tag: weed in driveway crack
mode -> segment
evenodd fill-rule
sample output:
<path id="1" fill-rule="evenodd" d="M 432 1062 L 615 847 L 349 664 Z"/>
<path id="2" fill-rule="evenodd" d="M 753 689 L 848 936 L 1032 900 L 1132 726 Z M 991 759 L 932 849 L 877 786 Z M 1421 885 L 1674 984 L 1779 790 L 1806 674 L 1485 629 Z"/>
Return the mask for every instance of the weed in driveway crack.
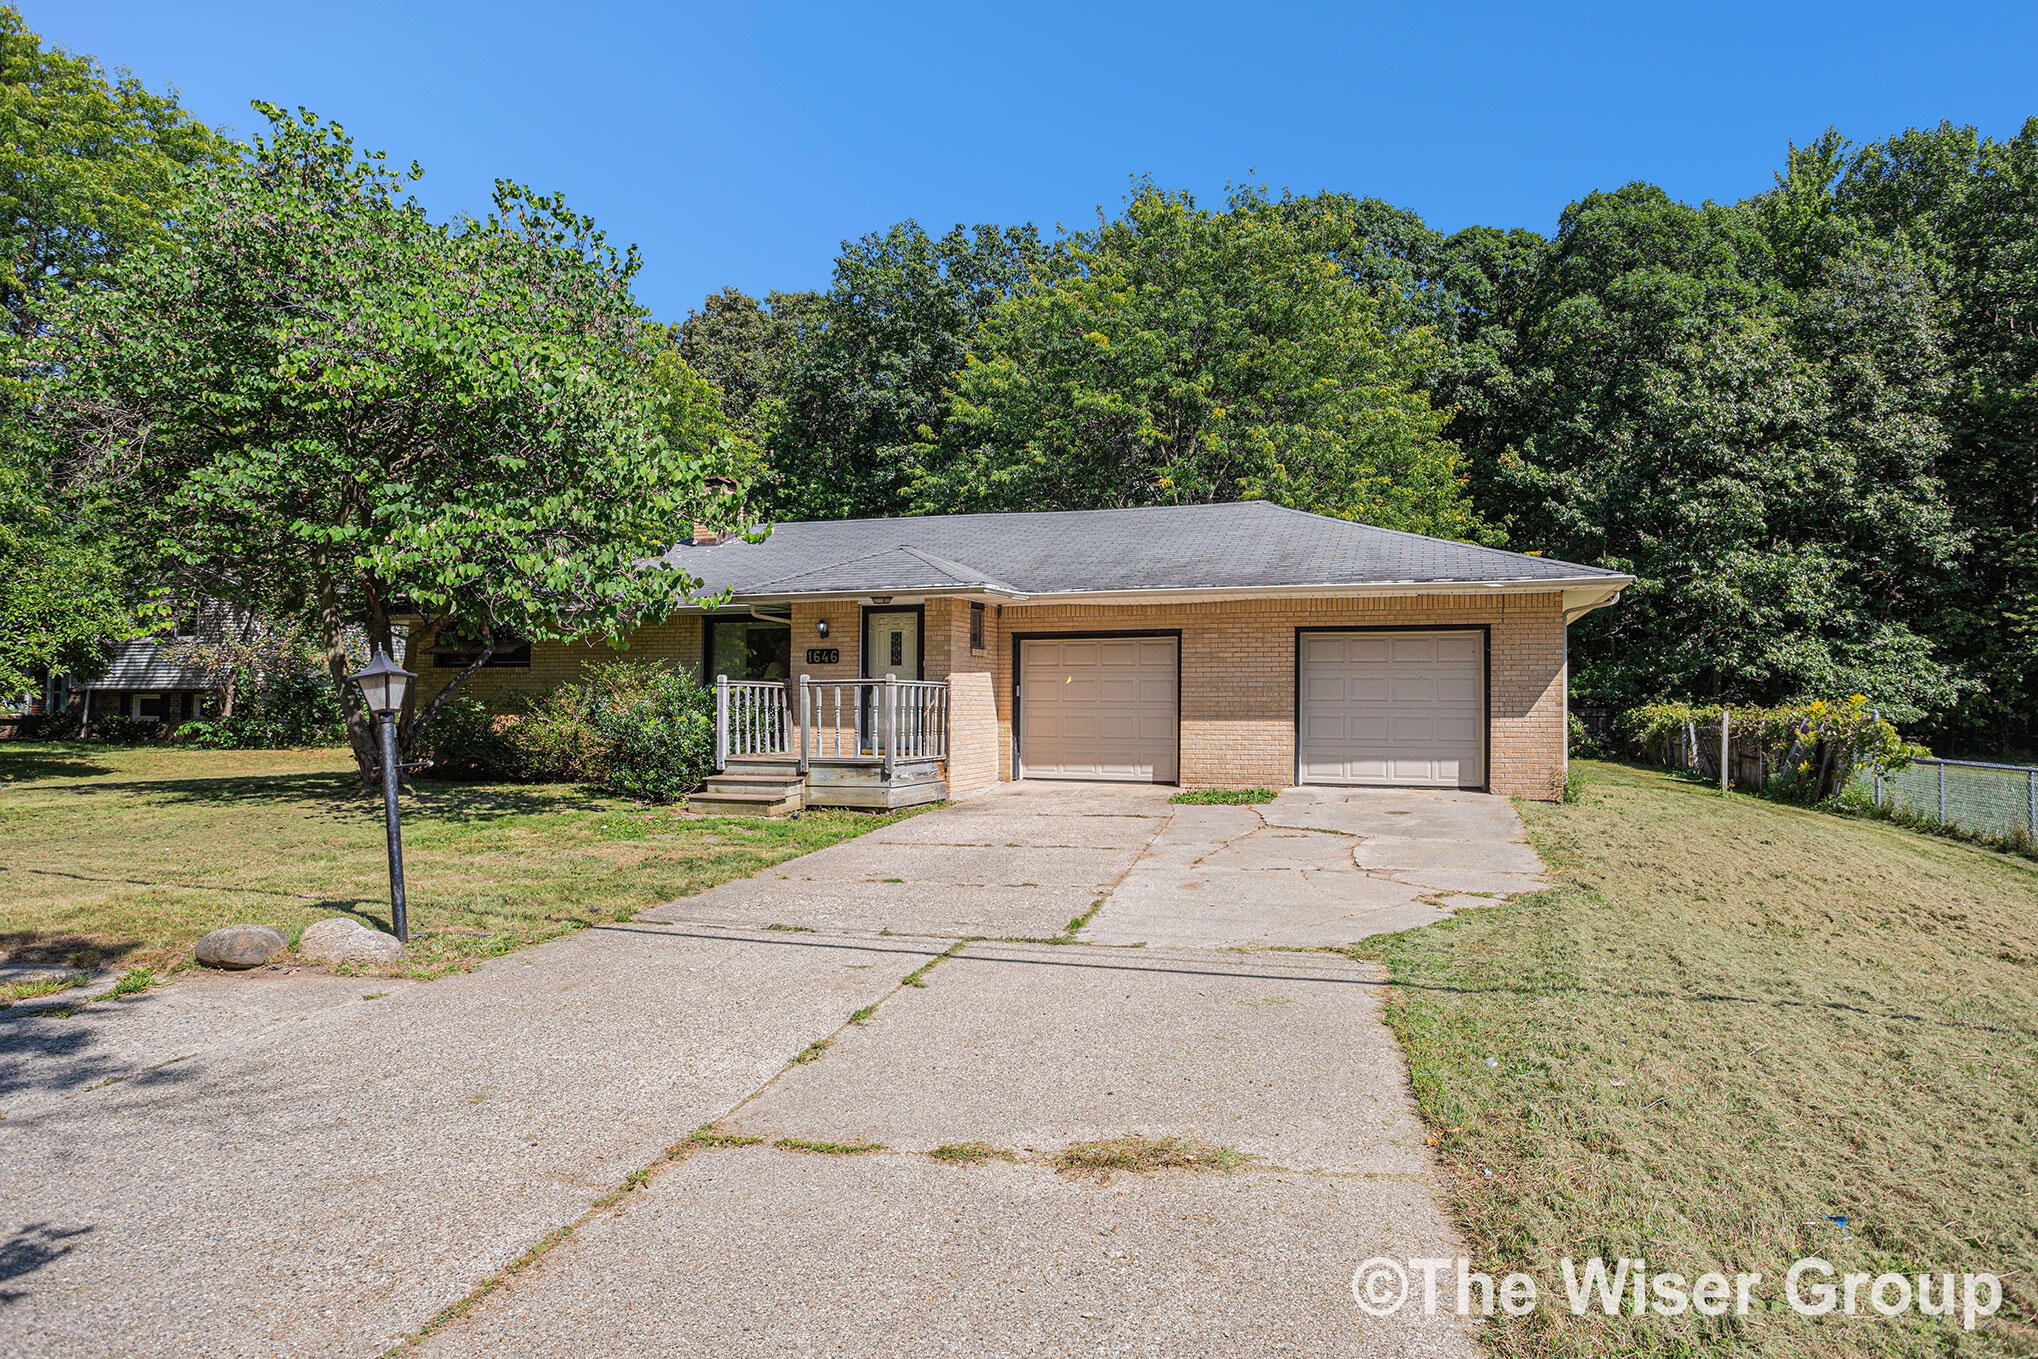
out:
<path id="1" fill-rule="evenodd" d="M 1089 908 L 1069 921 L 1063 932 L 1064 938 L 1071 939 L 1090 923 L 1104 904 L 1105 898 L 1099 897 L 1092 902 Z"/>
<path id="2" fill-rule="evenodd" d="M 1138 1135 L 1070 1145 L 1050 1162 L 1062 1174 L 1096 1178 L 1107 1183 L 1115 1172 L 1142 1173 L 1171 1169 L 1209 1173 L 1230 1174 L 1256 1159 L 1235 1149 L 1177 1137 L 1154 1138 Z"/>
<path id="3" fill-rule="evenodd" d="M 764 1141 L 763 1137 L 723 1132 L 713 1123 L 703 1125 L 688 1137 L 685 1142 L 678 1144 L 678 1148 L 703 1149 L 714 1149 L 757 1145 Z"/>
<path id="4" fill-rule="evenodd" d="M 770 1143 L 773 1147 L 781 1150 L 811 1154 L 846 1156 L 870 1154 L 886 1150 L 885 1144 L 873 1142 L 863 1143 L 848 1143 L 782 1138 Z"/>
<path id="5" fill-rule="evenodd" d="M 1019 1159 L 1016 1153 L 979 1141 L 967 1142 L 947 1144 L 933 1148 L 925 1153 L 928 1158 L 945 1165 L 981 1165 L 993 1160 L 1015 1162 Z"/>
<path id="6" fill-rule="evenodd" d="M 902 985 L 923 989 L 928 985 L 924 979 L 939 963 L 958 954 L 971 940 L 964 939 L 957 941 L 942 953 L 930 959 L 903 979 Z"/>

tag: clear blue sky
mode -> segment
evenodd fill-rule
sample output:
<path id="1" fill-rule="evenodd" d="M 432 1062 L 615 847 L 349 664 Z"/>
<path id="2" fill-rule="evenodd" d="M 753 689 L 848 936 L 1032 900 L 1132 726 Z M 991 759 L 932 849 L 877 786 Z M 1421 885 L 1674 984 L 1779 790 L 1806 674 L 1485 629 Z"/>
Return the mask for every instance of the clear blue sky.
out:
<path id="1" fill-rule="evenodd" d="M 1210 198 L 1249 173 L 1274 187 L 1378 195 L 1447 230 L 1478 223 L 1549 230 L 1563 205 L 1587 191 L 1647 178 L 1688 199 L 1735 199 L 1767 187 L 1788 143 L 1835 125 L 1859 141 L 1946 118 L 2006 137 L 2038 110 L 2038 3 L 1628 3 L 1607 5 L 1191 3 L 825 4 L 539 4 L 453 0 L 314 5 L 193 0 L 24 0 L 27 24 L 58 43 L 180 90 L 197 115 L 245 134 L 258 124 L 250 98 L 308 107 L 345 124 L 361 143 L 426 168 L 421 194 L 433 210 L 484 209 L 497 176 L 557 191 L 647 258 L 638 293 L 661 319 L 677 320 L 711 290 L 823 287 L 839 242 L 911 216 L 936 231 L 958 221 L 1087 225 L 1099 204 L 1114 209 L 1134 172 Z"/>

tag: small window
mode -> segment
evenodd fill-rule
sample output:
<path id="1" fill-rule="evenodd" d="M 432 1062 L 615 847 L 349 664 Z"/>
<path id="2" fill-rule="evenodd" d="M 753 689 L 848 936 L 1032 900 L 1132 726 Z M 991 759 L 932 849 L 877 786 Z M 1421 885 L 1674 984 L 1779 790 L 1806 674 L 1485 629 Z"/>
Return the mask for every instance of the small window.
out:
<path id="1" fill-rule="evenodd" d="M 481 648 L 473 643 L 458 639 L 443 639 L 432 649 L 433 668 L 463 670 L 480 655 Z M 531 661 L 531 643 L 504 635 L 496 641 L 495 649 L 482 668 L 529 668 Z"/>
<path id="2" fill-rule="evenodd" d="M 974 653 L 986 650 L 985 630 L 986 606 L 982 603 L 971 603 L 970 608 L 970 648 Z"/>
<path id="3" fill-rule="evenodd" d="M 133 696 L 131 711 L 133 717 L 140 720 L 161 721 L 165 717 L 164 696 L 159 693 L 140 693 Z"/>
<path id="4" fill-rule="evenodd" d="M 789 624 L 770 623 L 750 618 L 709 618 L 705 624 L 706 680 L 723 675 L 734 681 L 785 681 L 791 671 L 791 629 Z"/>

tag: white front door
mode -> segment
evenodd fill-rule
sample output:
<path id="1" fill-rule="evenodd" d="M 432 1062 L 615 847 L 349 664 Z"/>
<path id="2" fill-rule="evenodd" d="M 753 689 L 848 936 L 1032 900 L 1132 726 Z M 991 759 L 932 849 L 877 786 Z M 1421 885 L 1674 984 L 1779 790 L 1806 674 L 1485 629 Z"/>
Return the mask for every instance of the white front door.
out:
<path id="1" fill-rule="evenodd" d="M 1298 771 L 1301 782 L 1471 788 L 1485 785 L 1485 635 L 1476 631 L 1327 631 L 1303 633 L 1299 656 Z"/>
<path id="2" fill-rule="evenodd" d="M 1029 639 L 1022 644 L 1020 659 L 1020 777 L 1173 783 L 1177 780 L 1178 690 L 1177 641 L 1172 637 Z"/>
<path id="3" fill-rule="evenodd" d="M 864 677 L 876 679 L 889 676 L 908 681 L 920 679 L 920 614 L 916 611 L 873 611 L 867 615 L 867 648 L 864 658 Z"/>
<path id="4" fill-rule="evenodd" d="M 916 610 L 869 611 L 865 616 L 864 678 L 870 679 L 895 678 L 904 681 L 917 681 L 921 676 L 921 656 L 920 613 Z M 863 712 L 864 746 L 880 754 L 885 750 L 884 721 L 879 691 L 867 689 Z"/>

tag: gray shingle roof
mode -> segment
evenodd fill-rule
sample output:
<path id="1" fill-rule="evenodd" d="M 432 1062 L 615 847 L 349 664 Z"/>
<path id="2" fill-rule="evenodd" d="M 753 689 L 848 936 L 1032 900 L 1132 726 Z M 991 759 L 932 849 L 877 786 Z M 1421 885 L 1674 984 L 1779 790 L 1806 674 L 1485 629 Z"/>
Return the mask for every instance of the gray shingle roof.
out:
<path id="1" fill-rule="evenodd" d="M 95 691 L 116 690 L 157 690 L 210 689 L 212 685 L 201 669 L 171 661 L 156 643 L 144 639 L 119 642 L 104 674 L 84 687 Z"/>
<path id="2" fill-rule="evenodd" d="M 777 524 L 763 542 L 677 547 L 661 559 L 703 579 L 709 592 L 731 589 L 740 597 L 965 591 L 1026 597 L 1128 591 L 1187 591 L 1417 584 L 1625 581 L 1619 572 L 1370 526 L 1257 502 L 1079 511 L 957 515 Z"/>

